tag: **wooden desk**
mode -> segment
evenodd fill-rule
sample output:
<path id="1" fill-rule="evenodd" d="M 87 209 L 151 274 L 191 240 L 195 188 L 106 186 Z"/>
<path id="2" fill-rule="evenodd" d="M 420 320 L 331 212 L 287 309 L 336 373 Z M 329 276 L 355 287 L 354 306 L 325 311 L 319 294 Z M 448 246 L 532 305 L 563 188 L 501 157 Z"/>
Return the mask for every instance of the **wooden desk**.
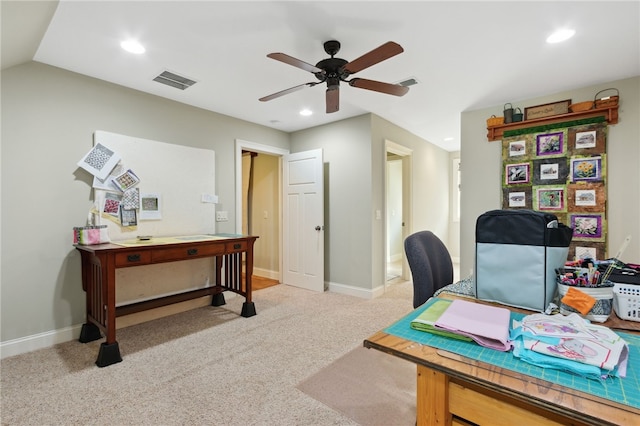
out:
<path id="1" fill-rule="evenodd" d="M 101 344 L 96 363 L 100 368 L 122 361 L 116 335 L 116 317 L 159 307 L 205 296 L 212 295 L 212 306 L 220 306 L 225 304 L 223 292 L 228 290 L 245 297 L 241 316 L 248 317 L 256 315 L 255 306 L 251 299 L 251 281 L 253 269 L 253 247 L 257 236 L 225 236 L 218 239 L 203 240 L 195 238 L 184 237 L 184 242 L 161 244 L 148 243 L 143 245 L 126 246 L 111 244 L 76 246 L 81 255 L 83 289 L 86 293 L 86 322 L 82 327 L 79 341 L 85 343 L 102 338 L 101 331 L 106 334 L 106 341 Z M 213 286 L 116 307 L 116 269 L 121 268 L 201 258 L 215 257 L 215 281 Z"/>
<path id="2" fill-rule="evenodd" d="M 546 381 L 471 359 L 415 342 L 380 331 L 364 341 L 364 346 L 382 351 L 417 364 L 417 425 L 424 425 L 543 425 L 640 425 L 640 410 Z"/>

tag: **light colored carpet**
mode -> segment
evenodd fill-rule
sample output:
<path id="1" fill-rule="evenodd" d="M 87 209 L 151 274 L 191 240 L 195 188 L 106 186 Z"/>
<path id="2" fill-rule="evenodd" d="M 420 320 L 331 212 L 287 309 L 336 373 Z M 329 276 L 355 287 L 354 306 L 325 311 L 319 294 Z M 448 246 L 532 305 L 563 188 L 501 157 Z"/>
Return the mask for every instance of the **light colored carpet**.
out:
<path id="1" fill-rule="evenodd" d="M 394 285 L 384 296 L 369 300 L 329 292 L 317 293 L 282 285 L 274 286 L 254 293 L 257 316 L 249 318 L 239 317 L 244 298 L 227 296 L 227 304 L 220 307 L 205 307 L 121 329 L 116 333 L 124 361 L 101 369 L 94 365 L 101 340 L 84 344 L 73 341 L 1 360 L 0 368 L 1 404 L 0 416 L 2 425 L 261 425 L 357 425 L 358 421 L 297 389 L 297 385 L 361 344 L 364 339 L 411 311 L 412 291 L 410 283 Z M 353 398 L 353 404 L 365 404 Z"/>
<path id="2" fill-rule="evenodd" d="M 357 347 L 331 364 L 298 385 L 298 389 L 348 417 L 363 425 L 376 426 L 414 426 L 416 419 L 416 365 L 407 361 L 375 350 Z"/>

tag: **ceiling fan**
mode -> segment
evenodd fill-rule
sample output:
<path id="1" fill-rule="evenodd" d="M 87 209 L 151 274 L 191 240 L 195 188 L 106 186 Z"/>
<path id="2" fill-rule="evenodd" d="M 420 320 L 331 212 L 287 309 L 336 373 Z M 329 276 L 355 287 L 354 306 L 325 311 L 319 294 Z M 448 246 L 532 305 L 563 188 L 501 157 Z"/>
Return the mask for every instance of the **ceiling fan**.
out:
<path id="1" fill-rule="evenodd" d="M 333 39 L 324 43 L 324 51 L 331 56 L 320 61 L 315 66 L 290 56 L 283 53 L 271 53 L 266 56 L 313 73 L 319 81 L 306 83 L 277 92 L 259 99 L 261 101 L 268 101 L 302 89 L 326 82 L 327 86 L 326 93 L 326 113 L 332 113 L 339 111 L 339 84 L 343 81 L 354 87 L 397 96 L 402 96 L 408 92 L 410 88 L 397 84 L 391 84 L 378 81 L 359 78 L 348 79 L 351 75 L 403 52 L 403 48 L 397 43 L 390 41 L 380 46 L 350 62 L 335 56 L 341 48 L 341 43 Z"/>

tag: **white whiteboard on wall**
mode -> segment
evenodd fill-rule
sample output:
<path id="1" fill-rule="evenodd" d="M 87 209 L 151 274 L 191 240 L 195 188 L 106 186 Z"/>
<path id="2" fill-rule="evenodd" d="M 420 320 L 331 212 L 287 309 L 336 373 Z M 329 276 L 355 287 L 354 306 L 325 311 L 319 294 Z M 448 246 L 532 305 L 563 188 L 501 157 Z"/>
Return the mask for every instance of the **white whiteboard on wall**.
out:
<path id="1" fill-rule="evenodd" d="M 119 154 L 124 169 L 131 169 L 140 180 L 137 186 L 141 194 L 157 194 L 161 198 L 160 218 L 152 220 L 142 220 L 139 216 L 137 227 L 124 227 L 115 221 L 102 219 L 101 224 L 107 224 L 111 240 L 120 240 L 133 238 L 139 235 L 160 236 L 170 236 L 215 233 L 215 204 L 202 202 L 203 196 L 213 196 L 215 192 L 215 151 L 206 149 L 189 147 L 133 137 L 97 130 L 94 134 L 94 147 L 98 142 Z M 94 200 L 99 200 L 106 195 L 106 191 L 94 188 Z"/>

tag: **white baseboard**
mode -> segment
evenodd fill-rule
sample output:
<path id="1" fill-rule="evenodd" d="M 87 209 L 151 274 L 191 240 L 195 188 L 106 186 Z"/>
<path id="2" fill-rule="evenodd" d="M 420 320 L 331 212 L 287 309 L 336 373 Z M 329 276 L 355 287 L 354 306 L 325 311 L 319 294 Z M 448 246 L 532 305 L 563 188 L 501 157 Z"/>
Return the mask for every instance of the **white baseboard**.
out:
<path id="1" fill-rule="evenodd" d="M 253 267 L 253 274 L 262 277 L 276 280 L 280 279 L 280 275 L 278 271 L 267 270 L 265 269 Z"/>
<path id="2" fill-rule="evenodd" d="M 56 344 L 78 339 L 79 338 L 82 325 L 76 325 L 62 329 L 49 331 L 7 341 L 0 343 L 0 358 L 2 359 L 13 356 L 52 346 Z"/>
<path id="3" fill-rule="evenodd" d="M 0 359 L 25 353 L 40 349 L 46 348 L 58 344 L 79 339 L 82 326 L 82 324 L 55 330 L 54 330 L 11 340 L 4 342 L 0 342 Z M 190 300 L 174 304 L 132 314 L 116 318 L 116 329 L 124 328 L 133 325 L 201 307 L 210 306 L 211 298 L 208 296 Z M 225 299 L 229 300 L 239 296 L 232 292 L 224 292 Z"/>
<path id="4" fill-rule="evenodd" d="M 366 289 L 358 287 L 343 284 L 328 282 L 328 290 L 336 293 L 348 295 L 365 299 L 372 299 L 378 297 L 384 293 L 384 286 L 380 286 L 374 289 Z"/>

